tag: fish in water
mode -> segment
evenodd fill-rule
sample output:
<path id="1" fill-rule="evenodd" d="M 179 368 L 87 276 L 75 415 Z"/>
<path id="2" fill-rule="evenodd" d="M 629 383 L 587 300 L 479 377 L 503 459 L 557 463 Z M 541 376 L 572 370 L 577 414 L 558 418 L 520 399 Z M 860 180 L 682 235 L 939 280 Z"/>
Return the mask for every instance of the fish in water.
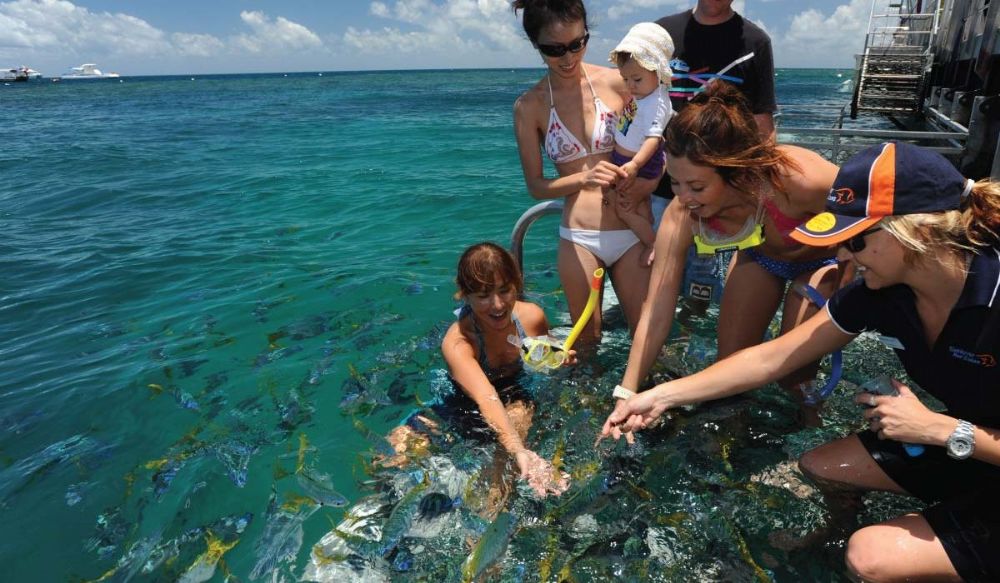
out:
<path id="1" fill-rule="evenodd" d="M 380 540 L 375 541 L 354 535 L 346 534 L 337 530 L 333 531 L 345 541 L 356 554 L 369 558 L 379 558 L 386 555 L 395 548 L 410 529 L 419 511 L 419 504 L 428 485 L 425 475 L 425 481 L 416 485 L 402 497 L 393 509 L 383 525 Z"/>
<path id="2" fill-rule="evenodd" d="M 421 519 L 430 520 L 442 515 L 448 512 L 457 505 L 457 501 L 440 492 L 433 492 L 424 496 L 420 501 L 418 505 L 418 514 Z"/>
<path id="3" fill-rule="evenodd" d="M 506 512 L 501 512 L 487 528 L 470 555 L 463 565 L 462 574 L 463 582 L 470 583 L 481 575 L 505 553 L 508 543 L 517 526 L 517 519 L 513 514 Z"/>
<path id="4" fill-rule="evenodd" d="M 235 485 L 241 488 L 245 486 L 247 479 L 248 467 L 251 457 L 259 450 L 259 446 L 253 443 L 234 438 L 216 445 L 214 451 L 217 458 L 226 467 L 227 473 Z"/>
<path id="5" fill-rule="evenodd" d="M 209 531 L 206 535 L 206 550 L 199 556 L 178 579 L 178 583 L 203 583 L 209 580 L 214 576 L 217 566 L 223 555 L 237 545 L 239 540 L 225 540 L 216 536 Z"/>
<path id="6" fill-rule="evenodd" d="M 334 490 L 330 476 L 318 473 L 309 468 L 304 467 L 296 473 L 296 477 L 298 484 L 307 496 L 323 506 L 338 507 L 342 507 L 346 505 L 348 501 L 345 497 Z"/>
<path id="7" fill-rule="evenodd" d="M 280 563 L 294 561 L 303 543 L 303 524 L 319 507 L 315 505 L 307 505 L 294 512 L 290 512 L 278 506 L 276 490 L 272 487 L 264 529 L 259 537 L 254 549 L 257 559 L 250 573 L 250 579 L 255 580 L 272 573 Z"/>
<path id="8" fill-rule="evenodd" d="M 354 413 L 372 409 L 377 406 L 392 404 L 391 398 L 375 383 L 374 378 L 367 378 L 359 373 L 352 364 L 348 364 L 349 376 L 342 385 L 343 396 L 339 406 L 345 413 Z"/>

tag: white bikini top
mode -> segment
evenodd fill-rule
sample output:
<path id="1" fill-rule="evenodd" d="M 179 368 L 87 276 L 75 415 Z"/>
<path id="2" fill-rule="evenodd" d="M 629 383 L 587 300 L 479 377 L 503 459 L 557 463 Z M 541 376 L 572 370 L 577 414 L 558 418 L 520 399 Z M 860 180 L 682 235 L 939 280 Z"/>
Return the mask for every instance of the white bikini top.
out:
<path id="1" fill-rule="evenodd" d="M 588 156 L 592 154 L 610 152 L 614 146 L 614 131 L 617 119 L 615 113 L 607 107 L 595 92 L 585 66 L 583 69 L 594 100 L 595 117 L 592 139 L 589 150 L 562 124 L 555 107 L 550 78 L 547 76 L 550 99 L 550 114 L 544 147 L 547 155 L 556 164 L 568 163 Z"/>

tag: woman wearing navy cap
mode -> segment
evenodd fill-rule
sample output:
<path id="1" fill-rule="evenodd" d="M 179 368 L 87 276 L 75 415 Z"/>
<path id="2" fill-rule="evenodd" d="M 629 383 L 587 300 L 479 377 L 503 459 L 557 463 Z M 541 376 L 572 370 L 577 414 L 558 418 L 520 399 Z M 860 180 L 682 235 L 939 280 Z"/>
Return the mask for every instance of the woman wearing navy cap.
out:
<path id="1" fill-rule="evenodd" d="M 799 467 L 824 490 L 833 527 L 854 519 L 862 491 L 879 490 L 911 494 L 933 504 L 921 513 L 908 514 L 854 532 L 848 543 L 846 561 L 851 574 L 866 581 L 910 580 L 1000 580 L 1000 419 L 1000 240 L 1000 183 L 967 181 L 942 156 L 906 143 L 887 143 L 864 150 L 847 162 L 838 174 L 825 211 L 797 229 L 793 236 L 804 245 L 838 247 L 838 259 L 853 261 L 863 278 L 839 291 L 823 310 L 792 331 L 772 341 L 741 351 L 697 374 L 663 384 L 629 399 L 606 420 L 603 435 L 644 428 L 670 408 L 740 393 L 766 384 L 846 344 L 863 331 L 871 331 L 894 350 L 911 379 L 946 406 L 944 413 L 928 410 L 905 384 L 892 380 L 899 396 L 858 395 L 855 402 L 865 405 L 869 431 L 830 442 L 803 455 Z"/>

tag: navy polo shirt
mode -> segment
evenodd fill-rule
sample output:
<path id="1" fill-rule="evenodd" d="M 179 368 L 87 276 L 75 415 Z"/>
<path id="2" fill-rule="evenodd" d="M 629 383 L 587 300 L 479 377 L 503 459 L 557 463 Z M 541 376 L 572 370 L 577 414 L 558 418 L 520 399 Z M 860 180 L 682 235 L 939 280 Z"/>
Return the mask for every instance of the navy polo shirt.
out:
<path id="1" fill-rule="evenodd" d="M 979 351 L 976 346 L 1000 287 L 1000 249 L 989 248 L 974 256 L 962 292 L 933 347 L 928 345 L 915 305 L 915 295 L 908 286 L 898 285 L 879 290 L 871 290 L 859 279 L 836 293 L 827 304 L 831 318 L 840 329 L 849 334 L 858 334 L 864 331 L 876 332 L 882 342 L 893 349 L 909 376 L 922 388 L 945 404 L 950 415 L 989 427 L 1000 427 L 1000 332 L 990 334 L 988 343 Z"/>

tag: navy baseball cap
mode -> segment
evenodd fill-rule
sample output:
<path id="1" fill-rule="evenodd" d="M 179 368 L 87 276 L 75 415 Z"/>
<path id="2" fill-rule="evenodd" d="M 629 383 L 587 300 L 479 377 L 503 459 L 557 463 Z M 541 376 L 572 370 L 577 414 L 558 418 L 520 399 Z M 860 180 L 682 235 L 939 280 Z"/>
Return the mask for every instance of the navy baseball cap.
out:
<path id="1" fill-rule="evenodd" d="M 945 211 L 959 208 L 962 198 L 968 194 L 974 181 L 965 179 L 952 164 L 938 153 L 904 142 L 888 142 L 862 150 L 850 158 L 839 170 L 826 202 L 826 211 L 817 215 L 795 229 L 791 234 L 792 238 L 802 244 L 813 246 L 829 246 L 837 244 L 865 231 L 884 217 Z"/>

